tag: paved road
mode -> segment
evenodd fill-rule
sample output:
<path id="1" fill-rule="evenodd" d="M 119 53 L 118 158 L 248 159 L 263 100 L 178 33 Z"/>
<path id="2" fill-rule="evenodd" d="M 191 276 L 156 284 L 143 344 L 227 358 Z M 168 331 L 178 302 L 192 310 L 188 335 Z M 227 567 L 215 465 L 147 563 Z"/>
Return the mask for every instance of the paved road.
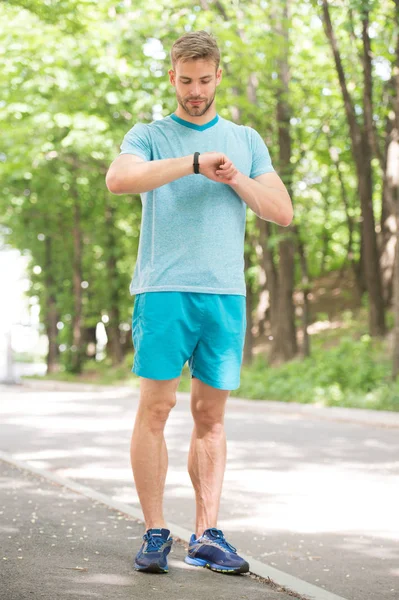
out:
<path id="1" fill-rule="evenodd" d="M 132 567 L 132 545 L 141 543 L 142 525 L 118 511 L 109 509 L 99 502 L 94 502 L 83 495 L 71 492 L 21 469 L 13 467 L 0 460 L 0 487 L 2 494 L 0 509 L 2 515 L 0 584 L 2 600 L 80 600 L 85 597 L 108 598 L 115 600 L 150 600 L 158 599 L 183 600 L 199 597 L 223 600 L 227 597 L 233 600 L 293 600 L 288 594 L 256 580 L 253 576 L 221 577 L 214 573 L 186 565 L 183 560 L 186 553 L 185 546 L 175 540 L 168 561 L 171 570 L 168 575 L 147 575 L 135 572 Z"/>
<path id="2" fill-rule="evenodd" d="M 227 411 L 228 460 L 221 506 L 219 526 L 228 534 L 228 539 L 244 553 L 299 578 L 350 600 L 382 600 L 399 597 L 399 521 L 396 514 L 399 501 L 399 432 L 397 415 L 392 417 L 391 428 L 336 420 L 337 413 L 331 412 L 332 418 L 319 418 L 316 411 L 306 413 L 291 407 L 241 401 L 231 399 Z M 21 461 L 50 471 L 96 489 L 118 501 L 140 507 L 133 485 L 129 457 L 130 437 L 137 405 L 137 392 L 119 389 L 99 389 L 95 391 L 45 391 L 20 387 L 2 389 L 0 439 L 0 449 Z M 191 430 L 188 394 L 178 393 L 178 402 L 167 424 L 166 435 L 169 452 L 169 467 L 165 497 L 165 513 L 170 522 L 192 530 L 194 522 L 194 495 L 186 468 L 187 454 Z"/>

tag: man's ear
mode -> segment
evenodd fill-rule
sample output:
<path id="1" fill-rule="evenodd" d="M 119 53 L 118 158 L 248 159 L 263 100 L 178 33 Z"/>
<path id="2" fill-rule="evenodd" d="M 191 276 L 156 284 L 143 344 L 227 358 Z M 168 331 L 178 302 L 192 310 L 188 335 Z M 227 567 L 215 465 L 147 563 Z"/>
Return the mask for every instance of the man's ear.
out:
<path id="1" fill-rule="evenodd" d="M 218 69 L 216 76 L 216 85 L 219 85 L 221 83 L 222 79 L 222 68 Z"/>
<path id="2" fill-rule="evenodd" d="M 176 75 L 173 69 L 171 69 L 168 71 L 170 83 L 173 85 L 175 85 L 175 81 Z"/>

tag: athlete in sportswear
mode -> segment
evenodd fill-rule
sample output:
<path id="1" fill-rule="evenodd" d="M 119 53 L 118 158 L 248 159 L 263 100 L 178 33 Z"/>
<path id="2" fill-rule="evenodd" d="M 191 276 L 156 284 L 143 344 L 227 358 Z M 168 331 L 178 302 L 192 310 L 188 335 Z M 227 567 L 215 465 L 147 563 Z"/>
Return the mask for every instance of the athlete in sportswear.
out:
<path id="1" fill-rule="evenodd" d="M 132 326 L 135 355 L 132 371 L 140 377 L 140 400 L 131 441 L 131 462 L 135 483 L 145 520 L 146 533 L 134 563 L 136 569 L 149 572 L 168 572 L 167 556 L 173 543 L 163 515 L 163 495 L 168 463 L 168 457 L 163 431 L 170 411 L 174 406 L 182 369 L 187 361 L 192 375 L 191 404 L 194 425 L 188 459 L 188 468 L 196 499 L 196 529 L 190 540 L 186 563 L 228 573 L 246 573 L 250 566 L 227 541 L 217 522 L 226 458 L 226 440 L 224 428 L 225 405 L 230 391 L 239 387 L 246 326 L 244 260 L 244 243 L 247 205 L 261 218 L 286 226 L 292 221 L 293 211 L 289 194 L 273 167 L 264 141 L 255 130 L 221 117 L 216 110 L 215 95 L 222 78 L 219 49 L 214 38 L 204 31 L 186 33 L 172 45 L 169 79 L 176 92 L 177 108 L 174 113 L 148 124 L 136 123 L 123 140 L 120 154 L 111 165 L 106 178 L 107 188 L 114 194 L 141 193 L 142 218 L 138 255 L 130 288 L 131 295 L 135 295 Z"/>

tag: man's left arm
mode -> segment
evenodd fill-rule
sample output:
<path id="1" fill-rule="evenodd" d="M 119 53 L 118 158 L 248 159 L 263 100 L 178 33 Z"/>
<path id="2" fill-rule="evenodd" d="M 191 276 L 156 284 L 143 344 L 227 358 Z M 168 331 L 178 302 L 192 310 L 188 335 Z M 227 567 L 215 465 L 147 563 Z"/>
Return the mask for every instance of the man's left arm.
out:
<path id="1" fill-rule="evenodd" d="M 236 183 L 230 183 L 230 185 L 247 205 L 262 219 L 274 222 L 284 227 L 291 224 L 293 217 L 293 209 L 290 197 L 284 184 L 276 172 L 266 173 L 258 176 L 253 179 L 239 172 L 234 177 Z"/>
<path id="2" fill-rule="evenodd" d="M 287 226 L 292 222 L 293 216 L 293 209 L 291 199 L 284 184 L 275 171 L 262 174 L 252 179 L 238 171 L 230 161 L 223 165 L 220 165 L 219 169 L 216 173 L 221 177 L 221 181 L 231 186 L 238 195 L 253 211 L 256 215 L 262 219 L 274 222 L 282 226 Z"/>

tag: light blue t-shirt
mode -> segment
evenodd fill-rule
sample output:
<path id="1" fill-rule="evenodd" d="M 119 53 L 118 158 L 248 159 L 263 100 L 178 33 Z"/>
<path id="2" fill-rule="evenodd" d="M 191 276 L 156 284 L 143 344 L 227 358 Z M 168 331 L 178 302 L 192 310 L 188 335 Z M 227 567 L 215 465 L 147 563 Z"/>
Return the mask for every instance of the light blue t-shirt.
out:
<path id="1" fill-rule="evenodd" d="M 131 295 L 154 291 L 175 291 L 246 295 L 244 271 L 244 241 L 247 206 L 229 184 L 215 182 L 200 174 L 193 174 L 178 179 L 151 191 L 141 194 L 142 208 L 142 219 L 137 259 L 130 287 Z M 236 124 L 217 115 L 214 119 L 204 125 L 195 125 L 172 114 L 149 124 L 138 123 L 125 135 L 121 148 L 121 154 L 134 154 L 147 161 L 187 156 L 197 151 L 201 153 L 212 151 L 222 152 L 229 158 L 240 172 L 252 178 L 274 171 L 268 150 L 260 135 L 253 128 Z"/>

